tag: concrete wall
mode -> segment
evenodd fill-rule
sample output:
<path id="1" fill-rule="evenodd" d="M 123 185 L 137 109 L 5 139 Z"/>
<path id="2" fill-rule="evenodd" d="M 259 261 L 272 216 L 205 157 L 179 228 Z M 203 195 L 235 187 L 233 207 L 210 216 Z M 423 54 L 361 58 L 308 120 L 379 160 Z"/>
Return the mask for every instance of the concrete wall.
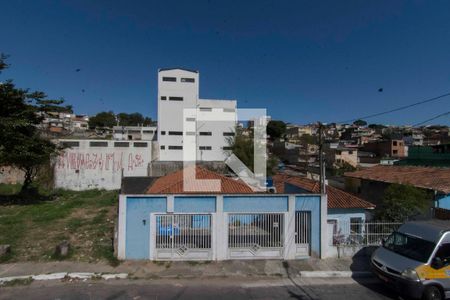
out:
<path id="1" fill-rule="evenodd" d="M 450 210 L 450 194 L 446 195 L 442 195 L 438 196 L 436 201 L 435 202 L 435 207 L 442 208 L 449 210 Z"/>
<path id="2" fill-rule="evenodd" d="M 148 170 L 148 166 L 151 160 L 151 153 L 152 143 L 149 141 L 122 141 L 100 140 L 59 140 L 59 142 L 71 146 L 63 151 L 56 160 L 55 167 L 55 187 L 74 190 L 101 189 L 111 190 L 120 188 L 122 176 L 147 176 Z"/>
<path id="3" fill-rule="evenodd" d="M 148 259 L 153 260 L 157 259 L 155 245 L 156 228 L 152 228 L 156 221 L 156 213 L 168 214 L 173 213 L 192 213 L 211 214 L 212 225 L 211 230 L 212 248 L 207 259 L 220 260 L 241 258 L 250 259 L 272 258 L 287 259 L 295 259 L 297 251 L 295 241 L 295 211 L 311 211 L 311 256 L 324 257 L 327 250 L 327 245 L 321 246 L 326 239 L 326 230 L 322 230 L 324 221 L 322 207 L 326 205 L 326 196 L 312 195 L 189 195 L 120 195 L 119 204 L 118 249 L 118 258 L 123 259 Z M 228 215 L 236 213 L 280 213 L 284 215 L 283 232 L 284 245 L 283 249 L 273 250 L 261 250 L 258 255 L 250 256 L 242 250 L 234 251 L 235 255 L 240 251 L 242 256 L 234 256 L 228 248 Z"/>
<path id="4" fill-rule="evenodd" d="M 5 184 L 22 184 L 24 180 L 24 172 L 16 168 L 7 166 L 3 166 L 5 167 L 0 167 L 0 183 Z"/>

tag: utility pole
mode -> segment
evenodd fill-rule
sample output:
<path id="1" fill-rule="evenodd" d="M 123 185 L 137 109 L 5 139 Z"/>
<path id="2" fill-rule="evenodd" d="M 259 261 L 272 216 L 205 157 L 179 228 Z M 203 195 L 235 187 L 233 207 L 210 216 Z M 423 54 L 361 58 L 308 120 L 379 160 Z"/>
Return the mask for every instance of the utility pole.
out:
<path id="1" fill-rule="evenodd" d="M 320 173 L 320 191 L 322 195 L 327 193 L 326 192 L 325 175 L 325 165 L 323 153 L 323 125 L 320 121 L 319 124 L 319 153 Z"/>

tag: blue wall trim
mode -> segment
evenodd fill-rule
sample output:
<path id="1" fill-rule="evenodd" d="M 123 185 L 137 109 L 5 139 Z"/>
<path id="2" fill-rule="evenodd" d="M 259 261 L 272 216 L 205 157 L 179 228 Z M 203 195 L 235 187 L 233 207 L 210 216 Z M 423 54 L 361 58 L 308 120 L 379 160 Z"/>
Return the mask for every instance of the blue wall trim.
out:
<path id="1" fill-rule="evenodd" d="M 321 228 L 320 224 L 321 196 L 296 196 L 295 207 L 296 211 L 311 211 L 311 252 L 315 254 L 316 256 L 320 256 L 320 238 Z"/>
<path id="2" fill-rule="evenodd" d="M 288 196 L 225 196 L 223 202 L 224 208 L 224 212 L 284 212 L 288 211 Z"/>
<path id="3" fill-rule="evenodd" d="M 450 194 L 446 195 L 439 195 L 436 201 L 435 202 L 435 206 L 440 208 L 449 209 L 450 209 Z"/>
<path id="4" fill-rule="evenodd" d="M 167 202 L 165 197 L 126 197 L 126 238 L 125 253 L 127 259 L 149 259 L 149 250 L 150 242 L 149 244 L 150 226 L 150 212 L 159 212 L 163 213 L 167 211 Z"/>
<path id="5" fill-rule="evenodd" d="M 190 197 L 175 197 L 174 202 L 174 212 L 181 213 L 197 212 L 204 213 L 212 213 L 216 211 L 216 197 L 188 196 Z"/>

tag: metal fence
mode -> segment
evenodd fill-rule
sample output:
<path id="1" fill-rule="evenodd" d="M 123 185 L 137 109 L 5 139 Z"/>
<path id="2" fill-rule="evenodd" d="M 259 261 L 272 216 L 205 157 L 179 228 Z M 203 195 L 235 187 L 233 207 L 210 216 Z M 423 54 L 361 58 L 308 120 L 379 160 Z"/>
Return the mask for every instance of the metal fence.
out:
<path id="1" fill-rule="evenodd" d="M 309 211 L 297 211 L 295 217 L 295 243 L 298 244 L 309 244 L 311 240 L 311 212 Z"/>
<path id="2" fill-rule="evenodd" d="M 398 229 L 403 223 L 381 222 L 347 222 L 343 221 L 335 222 L 332 220 L 328 220 L 329 232 L 332 232 L 332 238 L 329 243 L 332 245 L 380 245 L 383 239 L 389 236 L 394 231 Z"/>
<path id="3" fill-rule="evenodd" d="M 207 249 L 211 248 L 211 216 L 202 214 L 177 214 L 173 215 L 156 215 L 156 249 Z"/>
<path id="4" fill-rule="evenodd" d="M 266 214 L 230 214 L 228 218 L 228 248 L 260 248 L 283 247 L 284 214 L 278 214 L 268 213 Z"/>

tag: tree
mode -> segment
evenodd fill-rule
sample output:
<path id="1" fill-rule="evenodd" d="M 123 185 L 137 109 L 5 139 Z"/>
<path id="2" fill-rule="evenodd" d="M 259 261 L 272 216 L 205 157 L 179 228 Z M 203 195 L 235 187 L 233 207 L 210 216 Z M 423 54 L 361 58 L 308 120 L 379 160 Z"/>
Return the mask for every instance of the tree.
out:
<path id="1" fill-rule="evenodd" d="M 105 127 L 110 128 L 112 128 L 115 124 L 116 126 L 116 118 L 115 114 L 111 111 L 107 112 L 101 112 L 97 114 L 89 119 L 89 128 L 94 129 L 98 127 L 105 128 Z"/>
<path id="2" fill-rule="evenodd" d="M 396 222 L 403 222 L 414 216 L 416 216 L 424 212 L 430 199 L 424 190 L 409 185 L 391 184 L 384 192 L 381 209 L 377 215 L 379 219 Z"/>
<path id="3" fill-rule="evenodd" d="M 52 156 L 57 154 L 59 149 L 56 145 L 49 140 L 42 137 L 39 133 L 37 126 L 42 120 L 42 117 L 37 114 L 42 105 L 58 105 L 64 103 L 59 100 L 49 100 L 45 94 L 41 92 L 31 92 L 27 89 L 16 88 L 11 79 L 0 84 L 0 166 L 12 166 L 24 171 L 24 183 L 22 187 L 22 192 L 28 190 L 36 174 L 40 167 L 49 163 Z M 0 58 L 0 72 L 8 66 L 5 62 L 6 58 L 3 54 Z"/>
<path id="4" fill-rule="evenodd" d="M 353 124 L 357 126 L 366 126 L 367 124 L 367 122 L 363 120 L 359 119 L 353 122 Z"/>
<path id="5" fill-rule="evenodd" d="M 250 134 L 244 134 L 244 130 L 241 128 L 237 128 L 235 132 L 235 136 L 231 137 L 227 140 L 228 144 L 231 149 L 232 153 L 238 157 L 253 173 L 254 171 L 254 151 L 253 130 L 250 130 Z M 278 159 L 270 154 L 267 161 L 267 171 L 266 169 L 267 175 L 273 175 L 275 166 L 278 164 Z"/>
<path id="6" fill-rule="evenodd" d="M 52 100 L 44 99 L 46 100 L 42 99 L 47 97 L 43 94 L 37 99 L 36 103 L 38 111 L 47 113 L 50 112 L 58 112 L 73 113 L 72 105 L 60 106 L 65 102 L 64 99 Z"/>
<path id="7" fill-rule="evenodd" d="M 120 126 L 148 126 L 152 125 L 152 121 L 150 117 L 145 117 L 141 114 L 136 112 L 137 113 L 126 114 L 128 113 L 119 113 L 117 116 L 118 121 Z"/>
<path id="8" fill-rule="evenodd" d="M 267 127 L 267 133 L 270 137 L 271 140 L 275 140 L 275 139 L 279 138 L 285 134 L 286 130 L 286 124 L 282 121 L 276 120 L 272 120 L 268 122 Z"/>
<path id="9" fill-rule="evenodd" d="M 313 136 L 309 134 L 304 134 L 300 136 L 300 143 L 305 147 L 307 147 L 307 145 L 318 145 L 318 138 L 317 136 Z"/>

